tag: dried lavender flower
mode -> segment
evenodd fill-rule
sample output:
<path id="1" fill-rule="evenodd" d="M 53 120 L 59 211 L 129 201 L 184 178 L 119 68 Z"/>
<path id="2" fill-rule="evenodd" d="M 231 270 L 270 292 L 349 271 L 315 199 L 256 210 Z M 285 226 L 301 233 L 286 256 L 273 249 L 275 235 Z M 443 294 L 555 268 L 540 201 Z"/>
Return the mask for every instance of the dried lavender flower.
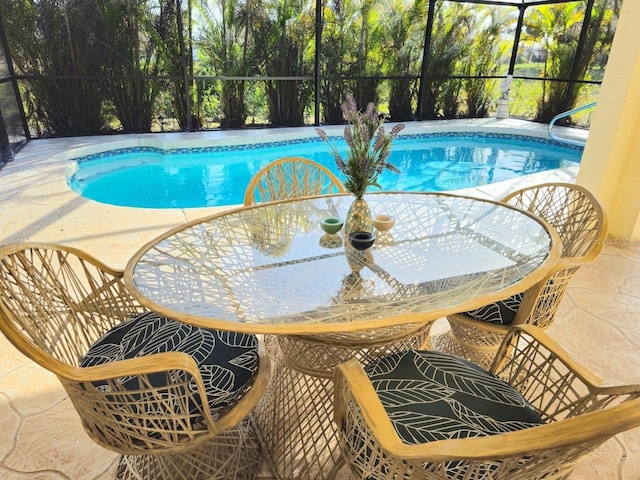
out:
<path id="1" fill-rule="evenodd" d="M 328 137 L 326 133 L 323 129 L 317 128 L 315 129 L 321 139 L 326 142 L 328 141 Z"/>
<path id="2" fill-rule="evenodd" d="M 386 169 L 395 173 L 400 173 L 396 167 L 387 161 L 391 153 L 390 149 L 392 141 L 405 126 L 397 123 L 388 134 L 383 127 L 384 117 L 380 117 L 374 102 L 369 103 L 364 113 L 359 111 L 353 95 L 349 93 L 341 106 L 342 114 L 347 123 L 344 129 L 344 138 L 348 148 L 343 158 L 337 147 L 330 142 L 325 131 L 321 129 L 316 130 L 321 139 L 329 144 L 339 170 L 346 178 L 344 184 L 346 189 L 354 194 L 358 198 L 362 198 L 366 190 L 370 186 L 380 187 L 377 181 L 380 174 Z"/>

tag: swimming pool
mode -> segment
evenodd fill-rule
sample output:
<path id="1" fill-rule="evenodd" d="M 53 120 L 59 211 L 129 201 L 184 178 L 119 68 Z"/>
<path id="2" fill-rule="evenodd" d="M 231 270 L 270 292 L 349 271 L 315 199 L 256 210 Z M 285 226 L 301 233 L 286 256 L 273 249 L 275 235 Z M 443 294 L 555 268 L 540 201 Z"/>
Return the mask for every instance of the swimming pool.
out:
<path id="1" fill-rule="evenodd" d="M 320 139 L 316 137 L 263 143 L 239 145 L 164 149 L 150 146 L 123 148 L 75 158 L 76 171 L 68 178 L 69 187 L 84 197 L 103 203 L 123 206 L 153 208 L 191 208 L 242 204 L 245 189 L 253 175 L 272 160 L 287 156 L 303 156 L 327 166 L 341 178 L 327 145 Z M 385 171 L 378 180 L 383 190 L 392 191 L 448 191 L 484 185 L 542 171 L 579 165 L 583 148 L 563 144 L 542 138 L 510 134 L 475 132 L 401 134 L 395 140 L 389 161 L 399 168 L 400 174 Z M 344 149 L 344 141 L 338 137 L 329 137 L 340 149 Z"/>

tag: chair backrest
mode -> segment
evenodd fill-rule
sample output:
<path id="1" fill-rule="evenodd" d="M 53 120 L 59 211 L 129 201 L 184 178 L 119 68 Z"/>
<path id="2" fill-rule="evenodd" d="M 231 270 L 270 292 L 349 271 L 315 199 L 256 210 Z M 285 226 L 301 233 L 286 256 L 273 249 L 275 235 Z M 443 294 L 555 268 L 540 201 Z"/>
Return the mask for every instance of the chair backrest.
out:
<path id="1" fill-rule="evenodd" d="M 607 219 L 603 208 L 598 199 L 585 188 L 578 185 L 567 183 L 545 183 L 516 191 L 503 198 L 502 202 L 512 205 L 527 211 L 543 219 L 556 229 L 562 241 L 562 257 L 585 257 L 587 261 L 595 258 L 603 247 L 607 229 Z"/>
<path id="2" fill-rule="evenodd" d="M 41 365 L 57 374 L 64 372 L 64 365 L 77 366 L 91 344 L 116 325 L 144 311 L 138 302 L 134 300 L 124 285 L 121 272 L 110 269 L 96 259 L 77 249 L 52 244 L 18 243 L 0 247 L 0 327 L 10 341 L 23 353 Z"/>
<path id="3" fill-rule="evenodd" d="M 346 192 L 344 187 L 335 174 L 325 167 L 311 160 L 301 157 L 286 157 L 274 161 L 270 163 L 254 175 L 246 190 L 244 200 L 245 205 L 316 195 Z"/>
<path id="4" fill-rule="evenodd" d="M 528 480 L 532 478 L 566 478 L 581 458 L 618 433 L 640 426 L 640 384 L 608 387 L 601 386 L 599 379 L 584 367 L 540 329 L 527 325 L 511 329 L 505 338 L 493 362 L 492 371 L 518 390 L 540 414 L 545 423 L 531 428 L 475 438 L 456 438 L 412 445 L 402 442 L 363 368 L 358 362 L 352 360 L 338 366 L 335 373 L 336 409 L 336 422 L 341 430 L 344 456 L 358 478 L 390 479 L 395 478 L 438 480 L 443 478 Z M 411 381 L 401 388 L 411 391 Z M 387 403 L 398 399 L 386 398 Z"/>
<path id="5" fill-rule="evenodd" d="M 598 256 L 604 246 L 607 230 L 607 219 L 603 208 L 598 199 L 582 186 L 568 183 L 546 183 L 522 189 L 508 195 L 501 201 L 527 211 L 543 219 L 558 232 L 562 243 L 562 258 L 555 268 L 550 271 L 546 279 L 526 292 L 513 324 L 531 323 L 544 329 L 551 324 L 569 283 L 571 279 L 580 266 L 593 260 Z"/>
<path id="6" fill-rule="evenodd" d="M 197 364 L 190 355 L 179 352 L 167 352 L 85 368 L 78 366 L 91 345 L 110 329 L 144 311 L 124 286 L 122 271 L 110 269 L 96 259 L 77 249 L 50 244 L 21 243 L 0 247 L 0 329 L 14 346 L 28 357 L 58 376 L 76 409 L 89 436 L 102 446 L 123 454 L 137 454 L 181 449 L 184 442 L 215 434 L 222 429 L 213 419 L 205 400 L 207 395 Z M 138 389 L 123 388 L 123 379 L 136 377 Z M 244 416 L 249 412 L 248 404 L 242 406 Z M 240 402 L 254 394 L 250 392 Z M 261 364 L 267 358 L 264 352 Z"/>

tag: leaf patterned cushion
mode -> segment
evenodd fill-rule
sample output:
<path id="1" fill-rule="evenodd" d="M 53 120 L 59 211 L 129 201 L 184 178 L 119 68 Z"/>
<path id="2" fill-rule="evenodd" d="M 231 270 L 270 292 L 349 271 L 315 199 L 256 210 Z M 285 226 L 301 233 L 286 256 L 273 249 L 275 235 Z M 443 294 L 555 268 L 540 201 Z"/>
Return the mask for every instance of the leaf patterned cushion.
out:
<path id="1" fill-rule="evenodd" d="M 407 444 L 418 444 L 448 439 L 486 436 L 528 428 L 544 423 L 537 411 L 510 385 L 482 368 L 462 358 L 440 352 L 411 350 L 379 359 L 369 364 L 365 370 L 399 437 Z"/>
<path id="2" fill-rule="evenodd" d="M 493 303 L 465 313 L 477 320 L 498 324 L 507 325 L 511 324 L 522 301 L 524 293 L 519 293 L 504 300 Z"/>
<path id="3" fill-rule="evenodd" d="M 145 356 L 170 351 L 178 351 L 190 354 L 197 363 L 207 394 L 208 405 L 213 415 L 233 404 L 253 375 L 258 365 L 258 341 L 255 335 L 198 328 L 150 312 L 139 315 L 113 328 L 92 345 L 79 365 L 85 367 L 100 365 L 114 361 Z M 137 381 L 135 377 L 124 377 L 119 379 L 125 388 L 131 390 L 137 390 Z M 160 387 L 166 385 L 166 376 L 162 374 L 150 375 L 153 386 Z M 106 384 L 93 383 L 99 388 L 105 388 Z"/>

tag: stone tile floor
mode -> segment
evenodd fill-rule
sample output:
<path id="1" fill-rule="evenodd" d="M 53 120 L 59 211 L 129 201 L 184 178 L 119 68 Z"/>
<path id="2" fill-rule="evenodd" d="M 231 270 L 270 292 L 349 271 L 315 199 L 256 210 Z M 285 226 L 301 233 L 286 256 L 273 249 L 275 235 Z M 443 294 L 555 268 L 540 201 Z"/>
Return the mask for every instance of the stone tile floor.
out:
<path id="1" fill-rule="evenodd" d="M 128 258 L 144 244 L 169 228 L 219 209 L 163 210 L 129 209 L 90 202 L 69 191 L 64 181 L 68 149 L 88 145 L 89 139 L 36 140 L 25 147 L 14 162 L 0 170 L 0 217 L 3 226 L 0 235 L 0 244 L 16 241 L 51 241 L 78 246 L 116 268 L 123 268 Z M 37 480 L 105 480 L 113 477 L 117 455 L 93 443 L 84 432 L 72 406 L 56 378 L 17 352 L 4 337 L 0 335 L 0 480 L 32 479 Z M 610 243 L 596 261 L 582 268 L 573 279 L 555 322 L 548 331 L 581 361 L 608 383 L 640 383 L 640 244 Z M 617 436 L 593 452 L 578 466 L 571 478 L 578 480 L 640 480 L 640 428 Z M 464 192 L 473 195 L 499 198 L 507 191 L 529 184 L 553 180 L 574 181 L 576 170 L 567 169 Z M 440 331 L 447 326 L 441 320 L 433 330 Z M 107 137 L 100 142 L 118 142 L 117 138 Z M 269 479 L 266 472 L 259 477 Z"/>

